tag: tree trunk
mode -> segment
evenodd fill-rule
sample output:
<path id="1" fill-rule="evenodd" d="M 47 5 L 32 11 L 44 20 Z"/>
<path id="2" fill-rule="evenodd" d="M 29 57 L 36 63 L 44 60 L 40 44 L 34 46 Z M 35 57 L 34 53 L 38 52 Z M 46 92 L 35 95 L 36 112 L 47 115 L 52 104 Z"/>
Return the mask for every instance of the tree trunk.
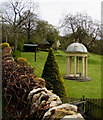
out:
<path id="1" fill-rule="evenodd" d="M 17 50 L 18 42 L 18 33 L 15 29 L 14 34 L 14 50 Z"/>

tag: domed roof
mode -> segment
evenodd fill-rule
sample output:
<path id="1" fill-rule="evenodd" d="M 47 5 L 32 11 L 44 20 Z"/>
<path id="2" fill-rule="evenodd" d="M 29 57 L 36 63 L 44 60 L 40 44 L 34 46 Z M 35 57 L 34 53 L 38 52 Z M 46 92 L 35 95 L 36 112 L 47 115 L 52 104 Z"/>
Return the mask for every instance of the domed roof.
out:
<path id="1" fill-rule="evenodd" d="M 88 52 L 86 48 L 83 44 L 79 43 L 73 43 L 71 44 L 67 47 L 66 52 L 80 52 L 87 53 Z"/>

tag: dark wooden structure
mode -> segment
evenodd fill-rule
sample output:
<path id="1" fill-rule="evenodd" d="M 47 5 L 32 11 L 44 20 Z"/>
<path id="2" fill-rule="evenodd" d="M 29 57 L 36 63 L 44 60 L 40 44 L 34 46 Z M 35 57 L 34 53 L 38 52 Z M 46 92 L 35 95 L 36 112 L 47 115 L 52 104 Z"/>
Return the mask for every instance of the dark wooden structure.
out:
<path id="1" fill-rule="evenodd" d="M 43 50 L 50 49 L 51 45 L 50 44 L 47 40 L 44 40 L 38 44 L 38 48 L 41 50 Z"/>
<path id="2" fill-rule="evenodd" d="M 38 50 L 38 44 L 24 44 L 24 51 L 27 52 L 34 52 L 34 59 L 36 62 L 36 54 Z"/>
<path id="3" fill-rule="evenodd" d="M 24 51 L 27 52 L 35 52 L 36 51 L 37 53 L 38 49 L 38 44 L 24 44 Z"/>

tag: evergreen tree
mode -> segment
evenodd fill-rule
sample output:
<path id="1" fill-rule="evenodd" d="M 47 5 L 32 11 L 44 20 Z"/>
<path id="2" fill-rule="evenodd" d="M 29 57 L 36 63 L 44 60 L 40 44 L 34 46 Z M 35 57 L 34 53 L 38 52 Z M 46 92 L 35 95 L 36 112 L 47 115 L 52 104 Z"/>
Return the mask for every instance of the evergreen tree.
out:
<path id="1" fill-rule="evenodd" d="M 54 91 L 52 92 L 56 94 L 61 97 L 67 96 L 66 95 L 66 93 L 63 81 L 63 79 L 60 73 L 58 65 L 55 59 L 54 54 L 52 49 L 50 49 L 47 59 L 47 61 L 46 61 L 42 75 L 42 79 L 43 77 L 46 81 L 46 85 L 47 89 L 52 90 Z"/>

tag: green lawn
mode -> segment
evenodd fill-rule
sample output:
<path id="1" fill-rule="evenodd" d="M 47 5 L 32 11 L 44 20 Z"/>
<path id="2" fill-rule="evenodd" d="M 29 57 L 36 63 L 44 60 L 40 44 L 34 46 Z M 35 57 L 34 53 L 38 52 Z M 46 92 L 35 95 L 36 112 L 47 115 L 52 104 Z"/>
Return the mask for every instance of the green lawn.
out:
<path id="1" fill-rule="evenodd" d="M 85 95 L 86 98 L 101 98 L 101 55 L 98 55 L 89 53 L 88 62 L 89 66 L 88 64 L 88 76 L 92 78 L 92 80 L 87 82 L 80 82 L 68 80 L 64 79 L 64 82 L 66 87 L 67 93 L 69 97 L 82 97 L 82 95 Z M 44 52 L 38 51 L 37 54 L 37 60 L 35 63 L 34 58 L 34 53 L 28 52 L 22 52 L 21 55 L 22 57 L 26 58 L 28 62 L 29 62 L 31 66 L 35 68 L 35 74 L 39 77 L 41 77 L 42 72 L 48 53 L 49 52 Z M 64 52 L 59 50 L 57 51 L 55 51 L 55 56 L 59 66 L 62 76 L 64 76 L 66 73 L 66 56 Z"/>

